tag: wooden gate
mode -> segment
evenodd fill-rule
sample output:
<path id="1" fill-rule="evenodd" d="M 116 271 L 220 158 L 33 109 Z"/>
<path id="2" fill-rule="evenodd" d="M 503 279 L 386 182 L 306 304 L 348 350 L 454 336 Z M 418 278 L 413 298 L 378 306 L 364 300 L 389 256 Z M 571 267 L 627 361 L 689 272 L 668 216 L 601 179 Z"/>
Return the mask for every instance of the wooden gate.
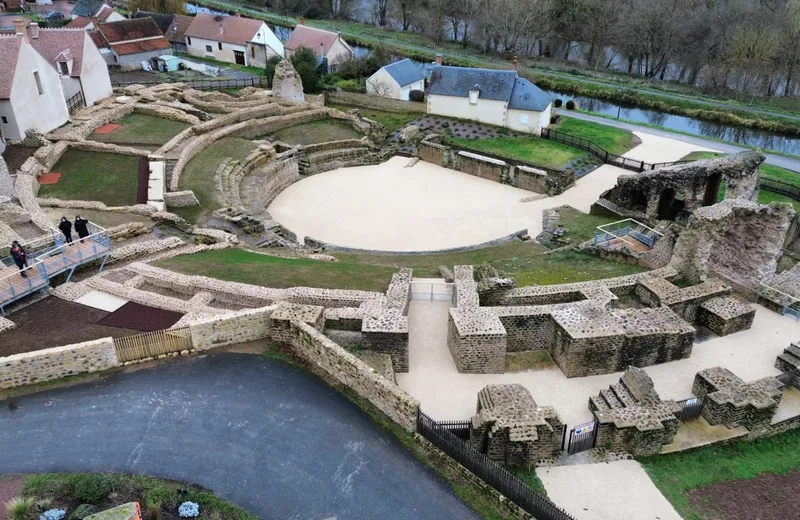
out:
<path id="1" fill-rule="evenodd" d="M 115 351 L 119 362 L 133 361 L 191 349 L 192 341 L 190 329 L 186 327 L 184 328 L 170 329 L 144 333 L 138 335 L 114 338 Z"/>

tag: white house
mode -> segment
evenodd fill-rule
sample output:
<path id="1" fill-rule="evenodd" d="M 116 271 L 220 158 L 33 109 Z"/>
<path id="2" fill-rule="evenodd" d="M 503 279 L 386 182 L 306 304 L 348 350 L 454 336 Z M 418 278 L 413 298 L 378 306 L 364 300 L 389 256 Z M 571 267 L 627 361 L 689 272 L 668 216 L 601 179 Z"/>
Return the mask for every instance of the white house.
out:
<path id="1" fill-rule="evenodd" d="M 40 55 L 58 72 L 66 100 L 73 100 L 77 94 L 81 94 L 74 107 L 91 106 L 102 99 L 112 95 L 112 88 L 106 63 L 88 33 L 80 29 L 40 29 L 36 23 L 30 23 L 27 33 L 29 42 Z"/>
<path id="2" fill-rule="evenodd" d="M 186 49 L 190 55 L 210 58 L 224 62 L 256 67 L 265 67 L 268 59 L 274 56 L 284 57 L 284 46 L 263 21 L 237 16 L 232 17 L 206 14 L 197 14 L 185 32 Z"/>
<path id="3" fill-rule="evenodd" d="M 79 0 L 75 5 L 71 14 L 72 20 L 66 26 L 70 28 L 81 28 L 87 31 L 93 30 L 98 23 L 105 22 L 113 22 L 127 19 L 122 14 L 116 11 L 109 5 L 100 0 Z"/>
<path id="4" fill-rule="evenodd" d="M 49 132 L 68 122 L 69 116 L 59 73 L 29 44 L 24 20 L 15 20 L 17 36 L 0 36 L 0 61 L 3 65 L 4 72 L 0 76 L 0 132 L 4 139 L 23 139 L 28 129 L 35 128 L 42 132 Z"/>
<path id="5" fill-rule="evenodd" d="M 331 71 L 335 71 L 345 61 L 354 57 L 354 51 L 347 42 L 342 39 L 338 33 L 306 26 L 302 17 L 299 24 L 293 30 L 285 45 L 286 57 L 290 57 L 301 48 L 306 47 L 315 52 L 319 58 L 327 58 L 328 65 Z"/>
<path id="6" fill-rule="evenodd" d="M 528 80 L 519 77 L 516 71 L 437 66 L 433 69 L 427 95 L 427 113 L 472 120 L 494 125 L 507 127 L 516 131 L 539 134 L 542 128 L 549 126 L 552 106 L 552 98 Z"/>
<path id="7" fill-rule="evenodd" d="M 370 94 L 402 100 L 409 100 L 409 93 L 413 90 L 424 90 L 424 84 L 425 76 L 421 69 L 414 64 L 410 59 L 407 58 L 383 67 L 367 79 L 366 84 L 367 93 Z"/>

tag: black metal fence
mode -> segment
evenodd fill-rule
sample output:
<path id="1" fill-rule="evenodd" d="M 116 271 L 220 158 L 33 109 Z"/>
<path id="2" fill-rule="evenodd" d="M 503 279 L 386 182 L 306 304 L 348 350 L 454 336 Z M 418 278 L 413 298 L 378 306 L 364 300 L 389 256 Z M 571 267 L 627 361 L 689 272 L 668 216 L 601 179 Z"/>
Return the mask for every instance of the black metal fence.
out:
<path id="1" fill-rule="evenodd" d="M 84 99 L 83 95 L 81 91 L 80 91 L 66 101 L 69 114 L 72 114 L 76 109 L 83 108 L 84 104 Z"/>
<path id="2" fill-rule="evenodd" d="M 800 187 L 778 180 L 761 177 L 759 179 L 759 189 L 775 193 L 784 195 L 795 200 L 800 201 Z"/>
<path id="3" fill-rule="evenodd" d="M 705 398 L 705 395 L 700 397 L 693 397 L 677 402 L 681 407 L 680 421 L 682 421 L 696 418 L 700 416 Z"/>
<path id="4" fill-rule="evenodd" d="M 591 449 L 595 446 L 597 434 L 598 424 L 595 420 L 591 422 L 579 425 L 571 430 L 569 436 L 569 442 L 567 446 L 567 453 L 571 455 L 574 454 Z"/>
<path id="5" fill-rule="evenodd" d="M 592 141 L 566 133 L 546 128 L 542 128 L 540 137 L 551 140 L 586 150 L 601 159 L 607 164 L 609 164 L 633 171 L 639 172 L 661 168 L 667 166 L 686 163 L 692 161 L 682 161 L 658 163 L 649 163 L 642 161 L 630 159 L 610 152 L 601 147 Z"/>
<path id="6" fill-rule="evenodd" d="M 495 463 L 457 436 L 453 430 L 462 433 L 463 423 L 449 423 L 445 425 L 438 423 L 420 411 L 417 420 L 417 432 L 457 462 L 466 468 L 538 520 L 575 520 L 571 516 L 548 500 L 535 492 L 517 477 L 504 468 Z"/>
<path id="7" fill-rule="evenodd" d="M 146 86 L 159 85 L 165 83 L 182 83 L 198 90 L 220 90 L 251 87 L 268 87 L 268 81 L 266 77 L 257 77 L 234 79 L 182 80 L 179 78 L 171 78 L 167 80 L 126 81 L 116 81 L 112 80 L 112 86 L 117 87 L 123 87 L 133 85 L 142 85 Z"/>

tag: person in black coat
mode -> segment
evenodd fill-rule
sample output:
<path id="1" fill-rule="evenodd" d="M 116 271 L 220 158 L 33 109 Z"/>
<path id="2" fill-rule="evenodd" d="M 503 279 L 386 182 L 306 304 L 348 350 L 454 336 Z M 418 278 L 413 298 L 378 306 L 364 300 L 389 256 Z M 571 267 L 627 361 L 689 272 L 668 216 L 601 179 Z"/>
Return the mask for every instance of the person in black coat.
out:
<path id="1" fill-rule="evenodd" d="M 83 243 L 83 239 L 89 235 L 88 226 L 88 220 L 84 219 L 83 220 L 80 216 L 76 216 L 74 223 L 74 227 L 80 238 Z"/>
<path id="2" fill-rule="evenodd" d="M 20 270 L 22 278 L 27 278 L 27 274 L 23 270 L 28 266 L 27 262 L 26 253 L 23 247 L 19 243 L 18 241 L 13 241 L 11 246 L 10 253 L 12 257 L 14 262 Z"/>
<path id="3" fill-rule="evenodd" d="M 66 217 L 62 216 L 61 220 L 58 227 L 63 234 L 67 243 L 70 244 L 72 243 L 72 224 Z"/>

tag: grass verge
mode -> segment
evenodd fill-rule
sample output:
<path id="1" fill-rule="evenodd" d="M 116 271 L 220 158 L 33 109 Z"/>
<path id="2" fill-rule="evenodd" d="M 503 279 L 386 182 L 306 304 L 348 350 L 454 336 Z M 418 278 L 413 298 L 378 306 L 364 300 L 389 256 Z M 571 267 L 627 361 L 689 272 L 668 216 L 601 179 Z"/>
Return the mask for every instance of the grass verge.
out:
<path id="1" fill-rule="evenodd" d="M 311 145 L 326 142 L 353 139 L 361 139 L 363 135 L 355 130 L 348 124 L 334 120 L 328 119 L 323 119 L 284 128 L 275 132 L 274 135 L 279 139 L 289 144 L 300 145 Z"/>
<path id="2" fill-rule="evenodd" d="M 402 128 L 412 121 L 413 121 L 425 115 L 421 113 L 400 113 L 388 112 L 372 109 L 355 106 L 342 105 L 336 104 L 328 104 L 327 107 L 336 109 L 345 112 L 354 108 L 359 109 L 361 113 L 365 118 L 373 120 L 385 126 L 390 134 Z"/>
<path id="3" fill-rule="evenodd" d="M 593 142 L 602 148 L 616 155 L 621 155 L 634 147 L 634 134 L 629 131 L 589 121 L 585 121 L 572 118 L 562 115 L 561 121 L 553 128 L 556 130 L 589 140 Z"/>
<path id="4" fill-rule="evenodd" d="M 542 167 L 558 170 L 564 169 L 566 165 L 584 155 L 586 151 L 556 142 L 536 137 L 500 137 L 483 139 L 448 138 L 447 142 L 456 146 L 471 150 L 529 163 Z"/>
<path id="5" fill-rule="evenodd" d="M 239 70 L 248 74 L 255 76 L 263 76 L 267 74 L 263 68 L 240 65 L 233 63 L 223 62 L 213 59 L 214 58 L 201 57 L 179 52 L 176 55 L 193 61 L 208 63 L 223 68 L 227 68 Z"/>
<path id="6" fill-rule="evenodd" d="M 171 209 L 171 211 L 192 223 L 197 223 L 201 216 L 207 215 L 220 207 L 217 198 L 217 189 L 214 176 L 221 161 L 228 157 L 238 160 L 244 159 L 257 146 L 251 141 L 238 138 L 225 138 L 217 141 L 190 160 L 182 172 L 179 185 L 181 190 L 192 190 L 200 203 L 198 206 Z"/>
<path id="7" fill-rule="evenodd" d="M 716 483 L 754 478 L 761 474 L 769 472 L 781 475 L 800 468 L 800 451 L 796 448 L 800 440 L 800 431 L 794 430 L 774 437 L 752 441 L 738 441 L 727 444 L 709 446 L 685 452 L 638 459 L 656 486 L 686 520 L 704 520 L 705 517 L 693 509 L 686 494 L 690 490 Z"/>
<path id="8" fill-rule="evenodd" d="M 114 123 L 124 125 L 108 134 L 91 134 L 90 139 L 101 142 L 123 145 L 134 145 L 161 146 L 190 126 L 188 124 L 140 113 L 132 113 L 124 116 Z"/>
<path id="9" fill-rule="evenodd" d="M 51 169 L 55 172 L 61 172 L 62 176 L 57 184 L 40 186 L 39 198 L 57 198 L 65 200 L 77 200 L 100 201 L 109 206 L 119 206 L 132 205 L 136 203 L 138 183 L 138 157 L 99 152 L 82 151 L 69 149 Z"/>
<path id="10" fill-rule="evenodd" d="M 567 231 L 563 239 L 568 239 L 570 244 L 579 244 L 594 237 L 595 229 L 599 226 L 613 222 L 618 219 L 584 213 L 572 207 L 563 207 L 558 209 L 559 218 L 558 223 L 562 225 Z"/>

